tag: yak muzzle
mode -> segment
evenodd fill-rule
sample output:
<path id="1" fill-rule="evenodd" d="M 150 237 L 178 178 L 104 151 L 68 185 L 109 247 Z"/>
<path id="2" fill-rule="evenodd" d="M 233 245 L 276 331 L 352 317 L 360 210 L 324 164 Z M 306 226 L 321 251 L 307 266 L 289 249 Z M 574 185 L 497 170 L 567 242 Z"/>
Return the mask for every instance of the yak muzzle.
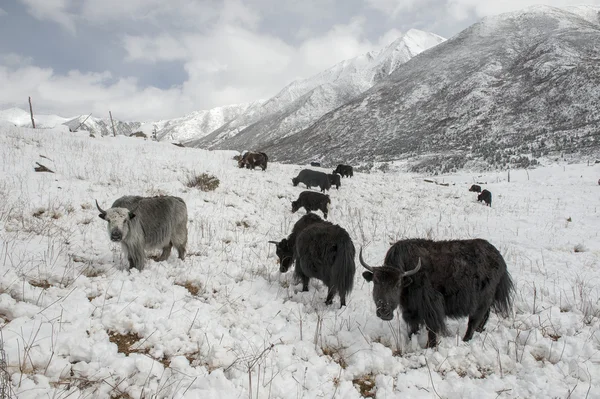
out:
<path id="1" fill-rule="evenodd" d="M 117 231 L 113 231 L 110 236 L 111 241 L 115 242 L 119 242 L 121 241 L 123 237 L 121 232 Z"/>
<path id="2" fill-rule="evenodd" d="M 383 320 L 388 321 L 392 320 L 393 318 L 393 311 L 389 311 L 378 309 L 377 308 L 376 315 Z"/>

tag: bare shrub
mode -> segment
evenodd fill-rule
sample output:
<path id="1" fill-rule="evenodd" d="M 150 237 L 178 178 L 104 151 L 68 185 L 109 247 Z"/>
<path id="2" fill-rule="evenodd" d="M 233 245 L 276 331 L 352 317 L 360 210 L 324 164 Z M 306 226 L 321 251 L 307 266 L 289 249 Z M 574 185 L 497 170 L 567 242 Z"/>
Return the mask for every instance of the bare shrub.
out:
<path id="1" fill-rule="evenodd" d="M 189 174 L 185 183 L 186 186 L 190 188 L 197 188 L 205 192 L 210 191 L 214 191 L 219 186 L 220 182 L 218 178 L 214 176 L 210 175 L 206 173 L 200 174 Z"/>

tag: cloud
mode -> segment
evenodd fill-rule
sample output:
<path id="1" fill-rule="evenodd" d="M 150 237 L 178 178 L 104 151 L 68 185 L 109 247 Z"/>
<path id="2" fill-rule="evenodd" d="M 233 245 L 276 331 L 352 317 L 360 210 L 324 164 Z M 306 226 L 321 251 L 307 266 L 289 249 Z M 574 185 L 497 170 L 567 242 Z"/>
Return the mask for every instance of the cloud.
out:
<path id="1" fill-rule="evenodd" d="M 25 66 L 30 66 L 33 62 L 33 57 L 24 56 L 14 53 L 6 53 L 4 54 L 0 53 L 0 65 L 4 65 L 10 68 L 17 68 Z"/>
<path id="2" fill-rule="evenodd" d="M 8 15 L 8 14 L 4 9 L 0 8 L 0 17 Z"/>
<path id="3" fill-rule="evenodd" d="M 447 7 L 453 17 L 457 19 L 465 19 L 471 13 L 480 18 L 482 17 L 520 10 L 530 6 L 540 5 L 540 0 L 514 0 L 492 1 L 468 0 L 447 0 Z M 561 8 L 574 5 L 572 0 L 545 0 L 542 4 Z M 588 0 L 586 4 L 591 5 L 600 5 L 600 0 Z"/>
<path id="4" fill-rule="evenodd" d="M 392 17 L 395 17 L 399 14 L 404 11 L 411 10 L 417 5 L 422 6 L 424 1 L 414 0 L 365 0 L 368 6 Z"/>
<path id="5" fill-rule="evenodd" d="M 48 20 L 57 23 L 70 33 L 75 34 L 76 30 L 76 26 L 75 15 L 71 12 L 69 10 L 72 6 L 71 0 L 20 0 L 26 7 L 29 14 L 39 20 Z"/>

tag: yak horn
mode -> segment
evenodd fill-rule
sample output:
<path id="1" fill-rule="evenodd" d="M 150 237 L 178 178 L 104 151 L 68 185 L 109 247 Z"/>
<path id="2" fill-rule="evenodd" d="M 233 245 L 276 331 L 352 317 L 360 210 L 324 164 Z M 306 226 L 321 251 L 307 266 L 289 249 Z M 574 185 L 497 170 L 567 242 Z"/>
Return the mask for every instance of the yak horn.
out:
<path id="1" fill-rule="evenodd" d="M 368 265 L 364 260 L 362 254 L 362 246 L 359 253 L 359 260 L 363 267 L 364 267 L 368 270 L 373 273 L 373 267 Z"/>
<path id="2" fill-rule="evenodd" d="M 107 212 L 102 209 L 100 207 L 97 201 L 98 200 L 94 200 L 96 201 L 96 205 L 98 209 L 102 214 L 107 214 L 105 213 Z"/>
<path id="3" fill-rule="evenodd" d="M 421 267 L 421 259 L 420 256 L 416 267 L 413 269 L 402 274 L 402 277 L 407 277 L 413 275 L 419 271 Z"/>
<path id="4" fill-rule="evenodd" d="M 268 243 L 272 243 L 276 245 L 280 244 L 278 243 L 280 242 L 272 241 L 268 241 Z"/>

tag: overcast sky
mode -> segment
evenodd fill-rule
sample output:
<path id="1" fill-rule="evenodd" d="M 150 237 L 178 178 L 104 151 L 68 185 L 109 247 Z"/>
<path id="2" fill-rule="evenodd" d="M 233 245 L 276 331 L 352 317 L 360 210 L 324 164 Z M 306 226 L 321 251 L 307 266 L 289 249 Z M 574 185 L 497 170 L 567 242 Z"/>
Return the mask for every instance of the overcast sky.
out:
<path id="1" fill-rule="evenodd" d="M 344 60 L 384 46 L 411 28 L 429 31 L 448 38 L 485 16 L 518 9 L 538 3 L 557 6 L 576 5 L 579 1 L 565 0 L 235 0 L 1 0 L 0 5 L 0 109 L 16 106 L 26 109 L 28 96 L 32 97 L 37 112 L 71 116 L 91 113 L 102 118 L 110 108 L 117 119 L 147 121 L 181 116 L 192 111 L 269 98 L 294 79 L 308 77 Z M 588 0 L 587 4 L 600 4 L 600 0 Z"/>

